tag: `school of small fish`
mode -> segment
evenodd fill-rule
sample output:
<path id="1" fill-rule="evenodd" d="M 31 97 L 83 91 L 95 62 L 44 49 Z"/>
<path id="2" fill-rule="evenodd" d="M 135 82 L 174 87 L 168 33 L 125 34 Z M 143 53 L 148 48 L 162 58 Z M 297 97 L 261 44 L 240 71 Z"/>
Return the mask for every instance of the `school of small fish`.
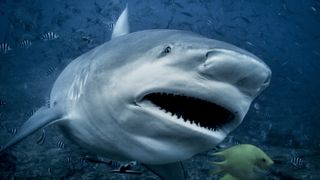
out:
<path id="1" fill-rule="evenodd" d="M 49 32 L 48 32 L 41 34 L 40 39 L 44 41 L 49 41 L 54 40 L 60 37 L 57 33 L 51 31 Z M 18 42 L 17 45 L 18 48 L 22 48 L 27 49 L 31 47 L 33 43 L 32 42 L 31 40 L 25 39 Z M 8 52 L 13 50 L 13 49 L 9 44 L 5 42 L 1 42 L 0 45 L 0 53 L 3 54 L 7 54 Z"/>
<path id="2" fill-rule="evenodd" d="M 33 47 L 36 42 L 30 39 L 18 39 L 21 41 L 13 42 L 0 42 L 0 55 L 9 53 L 17 48 L 24 49 L 29 49 Z M 168 0 L 166 5 L 182 10 L 179 14 L 185 18 L 189 19 L 198 17 L 186 11 L 183 5 L 173 0 Z M 291 155 L 286 163 L 295 169 L 300 169 L 306 166 L 306 162 L 300 157 L 296 155 Z M 106 161 L 105 163 L 109 165 L 112 169 L 121 171 L 121 169 L 127 170 L 136 165 L 137 162 L 130 162 L 126 164 L 123 164 L 118 161 Z M 58 33 L 52 31 L 48 31 L 37 36 L 36 40 L 42 40 L 39 42 L 44 42 L 53 41 L 61 37 Z M 85 157 L 81 157 L 77 160 L 70 156 L 66 156 L 62 161 L 66 164 L 70 164 L 74 162 L 79 162 L 82 166 L 87 165 L 90 161 Z M 205 21 L 205 25 L 214 27 L 214 31 L 216 35 L 223 36 L 225 35 L 223 29 L 215 27 L 216 19 L 212 19 L 212 17 L 208 17 Z M 259 103 L 255 102 L 253 105 L 253 107 L 264 119 L 269 120 L 273 117 L 270 112 L 264 112 Z M 233 136 L 217 146 L 218 149 L 229 147 L 229 146 L 241 144 L 241 142 L 233 138 Z M 251 18 L 243 16 L 237 16 L 233 18 L 233 20 L 241 22 L 247 25 L 254 24 L 254 22 Z M 41 145 L 45 144 L 46 138 L 46 130 L 42 129 L 41 136 L 36 140 L 36 144 Z M 46 74 L 46 76 L 50 76 L 57 71 L 58 68 L 55 66 L 50 66 L 44 71 Z M 103 24 L 108 31 L 112 31 L 115 25 L 115 21 L 109 21 Z M 15 135 L 17 133 L 17 129 L 13 127 L 8 128 L 4 127 L 10 135 Z M 190 29 L 194 28 L 194 25 L 188 21 L 186 22 L 181 22 L 180 25 L 186 27 Z M 60 139 L 54 144 L 60 149 L 65 148 L 65 143 Z M 244 40 L 242 42 L 249 47 L 259 46 L 255 44 L 253 42 Z M 312 6 L 308 10 L 318 14 L 320 13 L 319 8 Z M 36 111 L 36 109 L 33 109 L 25 113 L 25 116 L 28 117 L 32 116 Z M 7 101 L 0 99 L 0 107 L 7 106 Z M 89 36 L 82 36 L 82 40 L 90 42 Z M 312 52 L 315 56 L 320 57 L 320 52 L 316 50 Z M 45 102 L 48 107 L 50 106 L 50 100 L 47 98 Z M 284 61 L 281 66 L 286 66 L 288 63 L 288 61 Z M 283 9 L 288 10 L 286 4 L 283 4 Z M 169 24 L 173 21 L 173 16 L 167 26 L 169 29 Z M 52 168 L 47 168 L 50 175 Z M 266 136 L 265 132 L 261 132 L 262 136 Z M 2 114 L 0 111 L 0 117 L 2 120 Z M 293 81 L 288 78 L 289 83 Z M 295 42 L 297 46 L 300 43 Z M 261 100 L 263 97 L 261 95 Z M 272 128 L 270 126 L 269 130 Z"/>

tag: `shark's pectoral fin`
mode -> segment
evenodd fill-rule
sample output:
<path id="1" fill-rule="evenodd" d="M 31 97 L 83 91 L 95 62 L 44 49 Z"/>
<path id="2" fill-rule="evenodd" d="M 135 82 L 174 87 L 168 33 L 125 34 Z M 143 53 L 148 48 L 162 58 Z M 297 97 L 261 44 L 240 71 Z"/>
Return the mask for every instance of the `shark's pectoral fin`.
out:
<path id="1" fill-rule="evenodd" d="M 126 7 L 121 14 L 117 20 L 117 21 L 113 29 L 111 40 L 112 39 L 116 37 L 128 34 L 130 30 L 128 18 L 128 5 L 126 5 Z"/>
<path id="2" fill-rule="evenodd" d="M 0 153 L 7 149 L 8 148 L 16 144 L 39 129 L 45 126 L 50 123 L 52 123 L 61 119 L 62 118 L 62 114 L 60 110 L 56 107 L 50 108 L 42 107 L 34 113 L 22 126 L 14 137 L 6 144 L 1 148 Z"/>
<path id="3" fill-rule="evenodd" d="M 172 163 L 160 165 L 150 165 L 144 164 L 144 166 L 164 180 L 172 180 L 170 179 L 179 180 L 184 180 L 186 179 L 185 172 L 183 166 L 181 162 L 175 162 L 177 163 Z"/>

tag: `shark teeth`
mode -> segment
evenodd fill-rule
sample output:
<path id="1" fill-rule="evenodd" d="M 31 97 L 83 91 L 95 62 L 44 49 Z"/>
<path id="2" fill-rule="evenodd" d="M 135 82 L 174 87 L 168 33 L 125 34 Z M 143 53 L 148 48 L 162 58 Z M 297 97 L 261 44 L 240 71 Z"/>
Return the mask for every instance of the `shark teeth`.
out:
<path id="1" fill-rule="evenodd" d="M 189 119 L 184 119 L 182 115 L 180 114 L 177 115 L 177 114 L 170 112 L 160 107 L 157 108 L 160 110 L 164 113 L 169 115 L 176 120 L 180 121 L 187 124 L 198 127 L 199 128 L 203 128 L 201 129 L 211 131 L 213 132 L 218 130 L 218 128 L 214 128 L 206 127 L 201 125 L 200 122 L 197 122 L 197 124 L 194 120 L 190 121 Z"/>
<path id="2" fill-rule="evenodd" d="M 205 129 L 209 131 L 216 131 L 222 128 L 228 124 L 232 123 L 236 116 L 224 107 L 214 103 L 202 99 L 207 99 L 206 97 L 198 98 L 195 96 L 188 96 L 175 93 L 161 92 L 156 92 L 154 93 L 150 93 L 144 96 L 140 101 L 145 101 L 151 103 L 161 111 L 171 116 L 175 120 L 180 121 L 193 126 L 191 127 L 197 127 Z"/>

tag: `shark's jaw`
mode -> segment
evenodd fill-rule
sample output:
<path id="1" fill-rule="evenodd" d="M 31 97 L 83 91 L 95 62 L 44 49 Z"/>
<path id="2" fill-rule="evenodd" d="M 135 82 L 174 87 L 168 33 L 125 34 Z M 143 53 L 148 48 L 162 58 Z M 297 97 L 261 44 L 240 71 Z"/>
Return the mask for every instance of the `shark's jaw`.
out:
<path id="1" fill-rule="evenodd" d="M 229 133 L 241 123 L 243 113 L 239 113 L 241 110 L 231 104 L 226 104 L 230 101 L 222 101 L 217 93 L 213 93 L 202 91 L 199 88 L 198 91 L 193 90 L 189 91 L 188 90 L 165 88 L 160 88 L 147 91 L 137 99 L 137 105 L 143 109 L 144 111 L 160 121 L 168 122 L 179 126 L 184 130 L 185 134 L 197 134 L 202 138 L 212 141 L 212 146 L 223 140 L 225 136 Z"/>
<path id="2" fill-rule="evenodd" d="M 151 106 L 171 116 L 175 120 L 184 123 L 188 126 L 195 126 L 192 128 L 201 128 L 202 131 L 216 131 L 220 129 L 226 125 L 231 123 L 235 119 L 235 115 L 230 111 L 224 107 L 213 102 L 207 101 L 194 96 L 176 93 L 158 92 L 153 92 L 155 93 L 150 93 L 143 97 L 143 101 L 147 102 Z"/>

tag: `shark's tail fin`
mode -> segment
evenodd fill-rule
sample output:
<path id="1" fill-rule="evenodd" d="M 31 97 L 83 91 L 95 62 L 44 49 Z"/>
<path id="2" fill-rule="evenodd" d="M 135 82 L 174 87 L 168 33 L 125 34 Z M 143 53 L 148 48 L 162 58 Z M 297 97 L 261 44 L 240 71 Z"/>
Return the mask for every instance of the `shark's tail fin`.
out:
<path id="1" fill-rule="evenodd" d="M 42 107 L 34 113 L 22 126 L 14 137 L 1 148 L 0 153 L 24 139 L 28 136 L 35 132 L 37 130 L 51 123 L 61 119 L 62 118 L 62 114 L 60 110 L 56 107 L 50 108 Z"/>

